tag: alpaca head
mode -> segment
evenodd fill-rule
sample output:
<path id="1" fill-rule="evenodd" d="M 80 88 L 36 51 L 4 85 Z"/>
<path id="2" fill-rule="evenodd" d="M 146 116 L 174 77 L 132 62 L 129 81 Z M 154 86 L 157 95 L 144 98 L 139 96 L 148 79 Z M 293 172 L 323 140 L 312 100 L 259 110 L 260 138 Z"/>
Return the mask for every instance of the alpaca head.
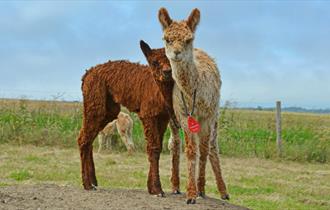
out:
<path id="1" fill-rule="evenodd" d="M 170 17 L 166 9 L 162 7 L 159 11 L 158 17 L 163 29 L 163 39 L 165 43 L 165 49 L 167 57 L 172 61 L 170 62 L 175 62 L 188 61 L 192 59 L 193 51 L 193 45 L 194 33 L 199 22 L 200 18 L 200 11 L 196 8 L 193 10 L 187 20 L 179 21 L 173 21 Z"/>
<path id="2" fill-rule="evenodd" d="M 171 68 L 170 63 L 165 54 L 165 52 L 164 48 L 158 49 L 151 49 L 148 44 L 142 40 L 141 39 L 140 44 L 141 49 L 144 54 L 151 69 L 152 74 L 156 82 L 169 82 L 173 80 L 171 76 Z"/>

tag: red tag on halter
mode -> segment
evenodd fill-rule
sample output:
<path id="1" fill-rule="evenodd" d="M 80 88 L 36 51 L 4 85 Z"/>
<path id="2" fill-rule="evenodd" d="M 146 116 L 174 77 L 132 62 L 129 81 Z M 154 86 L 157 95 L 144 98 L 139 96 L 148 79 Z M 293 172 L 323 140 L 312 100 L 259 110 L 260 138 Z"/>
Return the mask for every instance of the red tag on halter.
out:
<path id="1" fill-rule="evenodd" d="M 200 131 L 200 125 L 192 116 L 188 116 L 188 121 L 187 119 L 188 123 L 188 127 L 189 129 L 192 133 L 196 133 Z"/>

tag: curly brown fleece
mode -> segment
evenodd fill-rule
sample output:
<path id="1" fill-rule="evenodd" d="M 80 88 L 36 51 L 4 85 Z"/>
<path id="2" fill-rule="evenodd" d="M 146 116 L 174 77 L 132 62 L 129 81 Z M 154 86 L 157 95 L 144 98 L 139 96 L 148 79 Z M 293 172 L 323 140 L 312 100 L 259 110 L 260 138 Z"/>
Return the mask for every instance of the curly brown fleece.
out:
<path id="1" fill-rule="evenodd" d="M 171 154 L 172 154 L 172 176 L 171 174 L 172 193 L 179 194 L 180 192 L 179 166 L 180 162 L 180 154 L 181 142 L 178 128 L 179 124 L 176 119 L 174 114 L 172 96 L 174 84 L 174 81 L 171 75 L 171 69 L 169 61 L 166 56 L 164 48 L 153 50 L 150 48 L 148 44 L 141 40 L 140 43 L 141 48 L 150 66 L 151 66 L 152 74 L 156 83 L 160 90 L 160 91 L 164 98 L 166 106 L 168 107 L 168 113 L 170 114 L 171 120 L 169 125 L 171 132 L 171 137 L 169 141 Z"/>
<path id="2" fill-rule="evenodd" d="M 162 147 L 163 136 L 169 121 L 170 117 L 169 113 L 173 113 L 172 106 L 165 103 L 165 101 L 156 82 L 151 68 L 147 66 L 132 62 L 121 60 L 119 61 L 109 61 L 103 64 L 97 65 L 86 72 L 82 79 L 83 105 L 83 118 L 82 127 L 77 141 L 80 149 L 82 179 L 84 188 L 87 190 L 94 189 L 97 183 L 93 158 L 93 148 L 92 144 L 99 131 L 103 129 L 107 123 L 114 120 L 120 111 L 120 105 L 125 106 L 129 111 L 137 113 L 144 127 L 144 132 L 147 143 L 147 152 L 150 165 L 147 185 L 150 194 L 159 194 L 163 195 L 159 175 L 159 159 Z M 163 49 L 152 50 L 160 63 L 167 63 L 169 64 Z"/>

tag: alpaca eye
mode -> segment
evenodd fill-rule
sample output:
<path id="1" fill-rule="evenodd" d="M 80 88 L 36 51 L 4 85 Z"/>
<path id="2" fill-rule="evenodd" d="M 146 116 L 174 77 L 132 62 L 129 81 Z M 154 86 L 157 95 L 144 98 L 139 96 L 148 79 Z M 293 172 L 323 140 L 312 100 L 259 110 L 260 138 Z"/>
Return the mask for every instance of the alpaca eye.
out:
<path id="1" fill-rule="evenodd" d="M 158 67 L 159 65 L 158 61 L 153 61 L 152 64 L 153 66 Z"/>
<path id="2" fill-rule="evenodd" d="M 193 39 L 188 39 L 187 41 L 186 39 L 186 44 L 190 44 L 191 43 Z"/>
<path id="3" fill-rule="evenodd" d="M 165 40 L 167 44 L 172 44 L 172 42 L 170 40 L 166 39 Z"/>

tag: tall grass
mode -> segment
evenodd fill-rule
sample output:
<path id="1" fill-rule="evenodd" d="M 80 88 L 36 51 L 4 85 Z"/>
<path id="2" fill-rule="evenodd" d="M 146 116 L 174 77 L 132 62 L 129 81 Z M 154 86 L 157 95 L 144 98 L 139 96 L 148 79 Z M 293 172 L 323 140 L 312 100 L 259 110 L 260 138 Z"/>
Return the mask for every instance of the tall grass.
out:
<path id="1" fill-rule="evenodd" d="M 231 156 L 249 156 L 267 158 L 277 158 L 275 119 L 275 113 L 268 111 L 231 110 L 225 108 L 221 110 L 221 115 L 219 121 L 219 140 L 221 153 Z M 284 151 L 283 158 L 291 160 L 306 161 L 312 162 L 313 161 L 324 163 L 330 161 L 330 115 L 303 114 L 293 113 L 283 113 L 282 120 L 282 131 L 283 147 Z"/>
<path id="2" fill-rule="evenodd" d="M 18 101 L 1 101 L 0 110 L 0 143 L 11 143 L 21 145 L 27 144 L 42 145 L 60 145 L 66 147 L 71 147 L 76 144 L 74 140 L 79 132 L 81 121 L 81 105 L 77 103 L 67 104 L 60 104 L 57 102 L 33 102 L 26 100 L 20 100 Z"/>
<path id="3" fill-rule="evenodd" d="M 10 143 L 18 145 L 33 144 L 31 145 L 44 146 L 74 147 L 77 145 L 76 141 L 82 122 L 82 107 L 81 103 L 76 103 L 49 101 L 32 101 L 23 99 L 19 100 L 10 100 L 0 99 L 0 143 Z M 145 143 L 143 129 L 142 125 L 137 115 L 131 112 L 130 114 L 134 122 L 133 133 L 133 137 L 135 145 L 138 151 L 144 151 L 145 147 Z M 125 152 L 126 148 L 119 139 L 113 149 Z M 165 132 L 164 144 L 167 144 L 169 136 L 169 131 Z M 168 152 L 167 147 L 164 147 L 164 152 Z M 116 134 L 114 138 L 120 138 Z M 96 140 L 94 144 L 98 144 Z M 126 112 L 128 110 L 122 110 Z"/>
<path id="4" fill-rule="evenodd" d="M 76 147 L 76 139 L 78 135 L 81 124 L 82 116 L 82 107 L 80 103 L 34 101 L 22 100 L 0 100 L 0 143 L 9 143 L 17 145 L 22 145 L 29 144 L 41 146 Z M 275 124 L 275 113 L 267 111 L 234 110 L 226 108 L 221 110 L 221 114 L 219 120 L 219 131 L 218 137 L 221 153 L 228 156 L 247 157 L 255 157 L 277 159 Z M 283 113 L 283 143 L 284 153 L 282 158 L 292 160 L 327 163 L 330 159 L 330 115 Z M 133 136 L 134 142 L 138 151 L 144 151 L 145 147 L 145 143 L 142 125 L 136 114 L 130 114 L 134 121 Z M 169 135 L 169 131 L 165 133 L 163 152 L 168 152 L 167 147 L 167 143 Z M 125 151 L 125 146 L 118 140 L 118 144 L 113 148 L 121 151 Z"/>

